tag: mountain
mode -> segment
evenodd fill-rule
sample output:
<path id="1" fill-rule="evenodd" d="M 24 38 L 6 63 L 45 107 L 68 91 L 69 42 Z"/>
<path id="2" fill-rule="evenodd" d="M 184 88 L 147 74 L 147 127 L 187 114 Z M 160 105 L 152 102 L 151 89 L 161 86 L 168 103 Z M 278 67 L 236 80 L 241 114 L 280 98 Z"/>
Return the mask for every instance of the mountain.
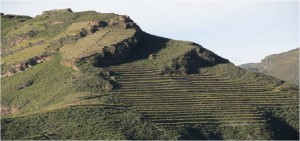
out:
<path id="1" fill-rule="evenodd" d="M 240 65 L 239 67 L 256 72 L 258 72 L 273 76 L 277 78 L 294 84 L 299 85 L 299 48 L 278 54 L 271 55 L 266 57 L 259 63 L 251 63 Z"/>
<path id="2" fill-rule="evenodd" d="M 56 140 L 74 139 L 78 140 L 107 139 L 129 140 L 134 139 L 166 139 L 170 140 L 187 139 L 299 139 L 299 102 L 298 87 L 270 76 L 245 70 L 235 66 L 226 59 L 221 57 L 198 44 L 187 41 L 180 41 L 156 36 L 145 32 L 128 16 L 111 13 L 98 13 L 94 11 L 74 12 L 70 9 L 49 10 L 35 17 L 1 14 L 1 42 L 1 139 L 6 140 L 24 139 L 47 140 Z"/>

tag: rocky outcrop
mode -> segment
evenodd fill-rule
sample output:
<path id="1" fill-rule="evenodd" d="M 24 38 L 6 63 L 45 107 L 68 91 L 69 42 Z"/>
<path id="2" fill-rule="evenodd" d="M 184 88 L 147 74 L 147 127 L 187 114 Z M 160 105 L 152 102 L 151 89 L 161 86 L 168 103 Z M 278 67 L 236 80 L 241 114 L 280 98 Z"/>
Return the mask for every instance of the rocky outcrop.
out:
<path id="1" fill-rule="evenodd" d="M 186 53 L 182 56 L 174 59 L 170 66 L 165 67 L 162 71 L 163 74 L 183 74 L 198 73 L 198 69 L 208 67 L 213 66 L 217 64 L 229 63 L 229 61 L 217 55 L 212 52 L 205 49 L 201 46 L 197 44 L 193 43 L 190 43 L 190 45 L 197 46 L 197 47 Z"/>
<path id="2" fill-rule="evenodd" d="M 33 81 L 29 81 L 18 85 L 16 85 L 15 90 L 20 90 L 30 86 L 34 83 Z"/>
<path id="3" fill-rule="evenodd" d="M 20 109 L 21 108 L 13 107 L 9 107 L 1 105 L 0 110 L 0 115 L 13 114 L 17 113 Z"/>
<path id="4" fill-rule="evenodd" d="M 109 46 L 105 46 L 103 49 L 103 52 L 99 54 L 99 53 L 93 55 L 88 57 L 82 58 L 81 60 L 89 62 L 95 66 L 103 66 L 116 64 L 124 62 L 130 56 L 138 42 L 138 41 L 134 36 L 121 42 L 117 44 Z"/>
<path id="5" fill-rule="evenodd" d="M 148 57 L 149 61 L 150 60 L 156 59 L 154 58 L 158 55 L 154 54 L 150 54 Z"/>
<path id="6" fill-rule="evenodd" d="M 17 73 L 25 71 L 26 69 L 31 67 L 37 64 L 44 63 L 42 62 L 48 61 L 50 60 L 52 56 L 50 55 L 43 55 L 39 56 L 36 56 L 24 62 L 16 64 L 17 65 L 12 65 L 9 70 L 5 72 L 1 72 L 1 77 L 11 76 Z"/>
<path id="7" fill-rule="evenodd" d="M 138 25 L 132 20 L 131 20 L 129 16 L 123 15 L 121 16 L 120 16 L 110 19 L 109 25 L 112 26 L 118 26 L 126 29 L 131 28 L 133 28 L 140 29 Z"/>

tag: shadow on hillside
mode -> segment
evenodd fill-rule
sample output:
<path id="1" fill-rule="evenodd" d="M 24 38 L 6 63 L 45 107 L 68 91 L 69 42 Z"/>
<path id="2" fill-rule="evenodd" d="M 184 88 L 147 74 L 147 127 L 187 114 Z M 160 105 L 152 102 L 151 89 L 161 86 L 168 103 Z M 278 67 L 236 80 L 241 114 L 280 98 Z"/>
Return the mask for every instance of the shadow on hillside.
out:
<path id="1" fill-rule="evenodd" d="M 212 67 L 218 64 L 230 63 L 229 62 L 228 60 L 221 57 L 207 49 L 203 48 L 201 45 L 191 42 L 190 41 L 190 45 L 194 46 L 198 46 L 198 48 L 191 51 L 180 58 L 173 60 L 173 65 L 175 65 L 170 68 L 170 72 L 178 70 L 185 69 L 184 71 L 189 74 L 192 74 L 199 73 L 198 69 L 200 68 L 207 67 Z M 166 44 L 172 39 L 169 39 L 149 34 L 144 32 L 140 32 L 137 36 L 139 42 L 138 43 L 136 47 L 130 56 L 125 63 L 131 62 L 142 59 L 146 59 L 150 57 L 152 55 L 150 54 L 155 54 L 166 47 L 168 46 Z"/>
<path id="2" fill-rule="evenodd" d="M 289 125 L 288 124 L 287 122 L 277 117 L 275 117 L 271 114 L 273 113 L 267 113 L 264 115 L 265 119 L 269 119 L 266 121 L 270 128 L 273 133 L 273 137 L 271 137 L 275 140 L 298 140 L 299 138 L 299 132 L 295 129 Z"/>
<path id="3" fill-rule="evenodd" d="M 186 69 L 186 73 L 191 74 L 195 74 L 199 73 L 199 69 L 202 68 L 211 67 L 221 64 L 229 63 L 229 61 L 206 49 L 205 49 L 200 45 L 193 43 L 193 45 L 200 47 L 194 50 L 193 50 L 184 56 L 182 60 L 176 63 L 178 64 L 185 67 Z"/>
<path id="4" fill-rule="evenodd" d="M 200 132 L 202 131 L 196 128 L 190 127 L 188 127 L 187 129 L 186 127 L 185 133 L 181 134 L 181 137 L 179 137 L 179 140 L 223 140 L 222 135 L 218 133 L 212 132 L 212 131 L 208 133 Z"/>
<path id="5" fill-rule="evenodd" d="M 179 130 L 180 134 L 179 140 L 223 140 L 223 138 L 221 134 L 219 133 L 217 129 L 220 127 L 220 123 L 215 123 L 217 124 L 204 124 L 190 125 L 188 124 L 182 127 L 180 127 L 176 130 Z M 210 120 L 213 122 L 217 122 L 219 120 Z"/>
<path id="6" fill-rule="evenodd" d="M 152 35 L 145 32 L 140 32 L 137 37 L 139 42 L 136 47 L 134 51 L 133 50 L 131 57 L 125 62 L 130 62 L 142 59 L 144 59 L 148 58 L 150 54 L 156 54 L 157 52 L 165 47 L 167 42 L 171 40 L 169 39 L 157 36 Z"/>

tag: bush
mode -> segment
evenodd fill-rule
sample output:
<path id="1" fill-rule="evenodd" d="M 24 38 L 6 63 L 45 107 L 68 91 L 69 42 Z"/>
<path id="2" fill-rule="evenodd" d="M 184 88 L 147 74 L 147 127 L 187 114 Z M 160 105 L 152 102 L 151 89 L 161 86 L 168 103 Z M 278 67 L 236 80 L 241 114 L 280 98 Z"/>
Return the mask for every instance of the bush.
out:
<path id="1" fill-rule="evenodd" d="M 227 126 L 221 127 L 221 129 L 222 135 L 225 140 L 233 140 L 237 139 L 246 140 L 251 140 L 255 139 L 264 140 L 270 140 L 271 138 L 270 132 L 264 127 L 262 126 L 263 127 L 252 125 L 247 125 L 245 126 Z"/>
<path id="2" fill-rule="evenodd" d="M 91 26 L 90 28 L 90 32 L 93 33 L 95 33 L 98 29 L 98 27 L 96 26 Z"/>
<path id="3" fill-rule="evenodd" d="M 88 35 L 88 31 L 84 28 L 82 28 L 79 34 L 81 36 L 79 37 L 84 37 Z"/>
<path id="4" fill-rule="evenodd" d="M 103 21 L 99 21 L 99 25 L 97 26 L 101 27 L 105 27 L 109 24 L 107 22 Z"/>

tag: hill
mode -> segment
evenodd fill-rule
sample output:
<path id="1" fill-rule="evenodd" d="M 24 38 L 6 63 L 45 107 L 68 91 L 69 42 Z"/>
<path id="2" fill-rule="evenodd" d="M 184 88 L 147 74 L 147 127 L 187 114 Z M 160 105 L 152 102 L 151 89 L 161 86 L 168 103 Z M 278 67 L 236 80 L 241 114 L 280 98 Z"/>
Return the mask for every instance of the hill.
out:
<path id="1" fill-rule="evenodd" d="M 283 53 L 271 55 L 266 57 L 259 63 L 252 63 L 240 65 L 239 67 L 249 70 L 262 73 L 273 76 L 277 78 L 294 84 L 299 85 L 299 48 L 297 48 Z"/>
<path id="2" fill-rule="evenodd" d="M 132 20 L 128 16 L 109 13 L 98 13 L 94 11 L 74 12 L 70 9 L 58 9 L 44 12 L 34 18 L 23 16 L 16 16 L 9 18 L 5 15 L 1 15 L 1 23 L 9 23 L 2 29 L 1 80 L 1 139 L 7 140 L 22 139 L 50 140 L 55 139 L 80 139 L 85 140 L 96 139 L 223 139 L 299 139 L 299 102 L 298 87 L 272 77 L 238 68 L 228 61 L 198 44 L 187 41 L 179 41 L 156 36 L 145 32 Z"/>

